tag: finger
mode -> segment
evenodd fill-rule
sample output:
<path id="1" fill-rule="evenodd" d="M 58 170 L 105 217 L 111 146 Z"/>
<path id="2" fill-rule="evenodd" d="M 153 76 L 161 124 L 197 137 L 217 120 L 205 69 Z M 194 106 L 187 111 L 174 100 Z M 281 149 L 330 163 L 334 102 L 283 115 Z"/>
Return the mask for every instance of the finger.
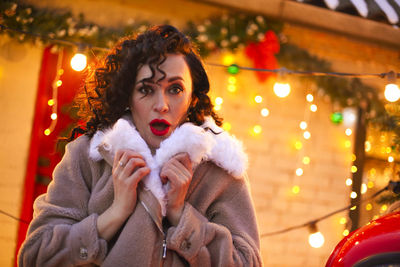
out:
<path id="1" fill-rule="evenodd" d="M 114 158 L 113 167 L 114 169 L 120 167 L 124 167 L 131 157 L 132 158 L 138 158 L 143 159 L 142 155 L 132 150 L 126 149 L 120 149 L 122 150 L 117 150 L 116 154 Z"/>
<path id="2" fill-rule="evenodd" d="M 167 168 L 163 174 L 166 176 L 171 185 L 171 188 L 179 188 L 187 184 L 190 180 L 190 173 L 186 169 L 180 162 L 176 161 L 175 163 L 171 162 L 173 163 Z"/>
<path id="3" fill-rule="evenodd" d="M 132 182 L 132 186 L 133 185 L 136 187 L 139 182 L 150 173 L 150 168 L 146 166 L 145 166 L 137 169 L 132 175 L 128 177 L 129 182 Z"/>
<path id="4" fill-rule="evenodd" d="M 146 164 L 144 160 L 140 158 L 131 157 L 125 165 L 122 170 L 121 175 L 125 177 L 130 176 L 135 172 L 135 169 L 146 166 Z"/>
<path id="5" fill-rule="evenodd" d="M 176 155 L 175 154 L 174 159 L 175 159 L 184 165 L 186 169 L 192 172 L 192 163 L 188 154 L 189 153 L 180 153 Z"/>

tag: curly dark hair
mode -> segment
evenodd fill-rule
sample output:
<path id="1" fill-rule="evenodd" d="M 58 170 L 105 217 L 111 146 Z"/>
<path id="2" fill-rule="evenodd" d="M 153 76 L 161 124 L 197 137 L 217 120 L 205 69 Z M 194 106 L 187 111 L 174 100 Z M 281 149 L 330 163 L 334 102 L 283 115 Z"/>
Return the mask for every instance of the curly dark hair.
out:
<path id="1" fill-rule="evenodd" d="M 84 91 L 76 97 L 76 101 L 79 106 L 79 115 L 86 120 L 86 128 L 78 127 L 71 132 L 70 140 L 74 139 L 78 132 L 92 137 L 97 130 L 104 129 L 112 125 L 125 114 L 126 110 L 129 106 L 129 101 L 139 68 L 148 63 L 152 72 L 150 80 L 155 76 L 155 72 L 158 71 L 165 75 L 159 67 L 166 59 L 167 54 L 182 54 L 190 70 L 192 81 L 192 102 L 187 112 L 187 120 L 197 125 L 204 124 L 204 116 L 212 116 L 217 125 L 221 126 L 222 120 L 213 110 L 213 106 L 208 95 L 209 89 L 209 80 L 198 53 L 188 37 L 171 25 L 162 25 L 153 27 L 141 34 L 122 38 L 109 53 L 104 60 L 89 72 L 83 87 Z"/>

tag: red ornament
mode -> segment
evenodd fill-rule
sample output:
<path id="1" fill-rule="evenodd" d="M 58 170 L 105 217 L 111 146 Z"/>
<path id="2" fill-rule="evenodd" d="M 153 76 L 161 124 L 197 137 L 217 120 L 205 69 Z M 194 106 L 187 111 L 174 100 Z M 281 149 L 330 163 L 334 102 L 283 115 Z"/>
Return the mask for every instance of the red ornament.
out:
<path id="1" fill-rule="evenodd" d="M 257 43 L 252 42 L 247 45 L 245 52 L 248 57 L 253 60 L 255 68 L 266 69 L 278 69 L 278 64 L 275 55 L 280 49 L 280 45 L 277 37 L 273 31 L 270 30 L 265 33 L 263 40 Z M 268 77 L 276 75 L 275 73 L 267 72 L 261 72 L 256 72 L 257 77 L 260 82 L 264 82 Z"/>

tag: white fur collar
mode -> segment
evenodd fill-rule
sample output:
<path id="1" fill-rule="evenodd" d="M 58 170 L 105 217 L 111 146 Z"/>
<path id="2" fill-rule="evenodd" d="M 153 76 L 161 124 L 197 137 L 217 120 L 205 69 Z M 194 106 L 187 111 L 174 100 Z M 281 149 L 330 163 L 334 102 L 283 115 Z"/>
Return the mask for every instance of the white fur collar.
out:
<path id="1" fill-rule="evenodd" d="M 240 178 L 244 177 L 248 164 L 248 159 L 245 153 L 241 142 L 217 126 L 212 118 L 208 117 L 205 122 L 201 127 L 195 125 L 191 123 L 184 123 L 173 132 L 170 137 L 162 141 L 154 156 L 152 154 L 146 143 L 142 138 L 129 118 L 129 116 L 125 116 L 117 121 L 112 128 L 97 132 L 91 139 L 89 155 L 93 160 L 98 161 L 103 159 L 97 148 L 101 145 L 109 151 L 113 158 L 116 150 L 123 149 L 131 149 L 142 155 L 151 171 L 149 175 L 143 179 L 145 187 L 149 189 L 160 202 L 162 209 L 162 214 L 165 215 L 165 198 L 168 187 L 162 184 L 159 175 L 161 167 L 172 157 L 178 153 L 183 152 L 188 153 L 192 162 L 194 168 L 203 161 L 210 160 L 225 170 L 236 178 Z M 215 134 L 203 128 L 208 128 L 219 134 Z"/>

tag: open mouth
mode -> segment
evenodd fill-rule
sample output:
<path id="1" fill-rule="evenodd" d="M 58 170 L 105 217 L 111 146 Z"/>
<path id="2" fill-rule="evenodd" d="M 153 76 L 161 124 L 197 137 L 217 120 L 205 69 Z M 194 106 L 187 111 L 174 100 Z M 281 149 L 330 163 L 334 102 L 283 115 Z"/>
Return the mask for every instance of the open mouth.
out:
<path id="1" fill-rule="evenodd" d="M 159 120 L 160 119 L 155 119 L 150 122 L 150 128 L 153 134 L 159 136 L 163 136 L 167 134 L 169 132 L 170 124 L 169 122 L 163 119 Z"/>

